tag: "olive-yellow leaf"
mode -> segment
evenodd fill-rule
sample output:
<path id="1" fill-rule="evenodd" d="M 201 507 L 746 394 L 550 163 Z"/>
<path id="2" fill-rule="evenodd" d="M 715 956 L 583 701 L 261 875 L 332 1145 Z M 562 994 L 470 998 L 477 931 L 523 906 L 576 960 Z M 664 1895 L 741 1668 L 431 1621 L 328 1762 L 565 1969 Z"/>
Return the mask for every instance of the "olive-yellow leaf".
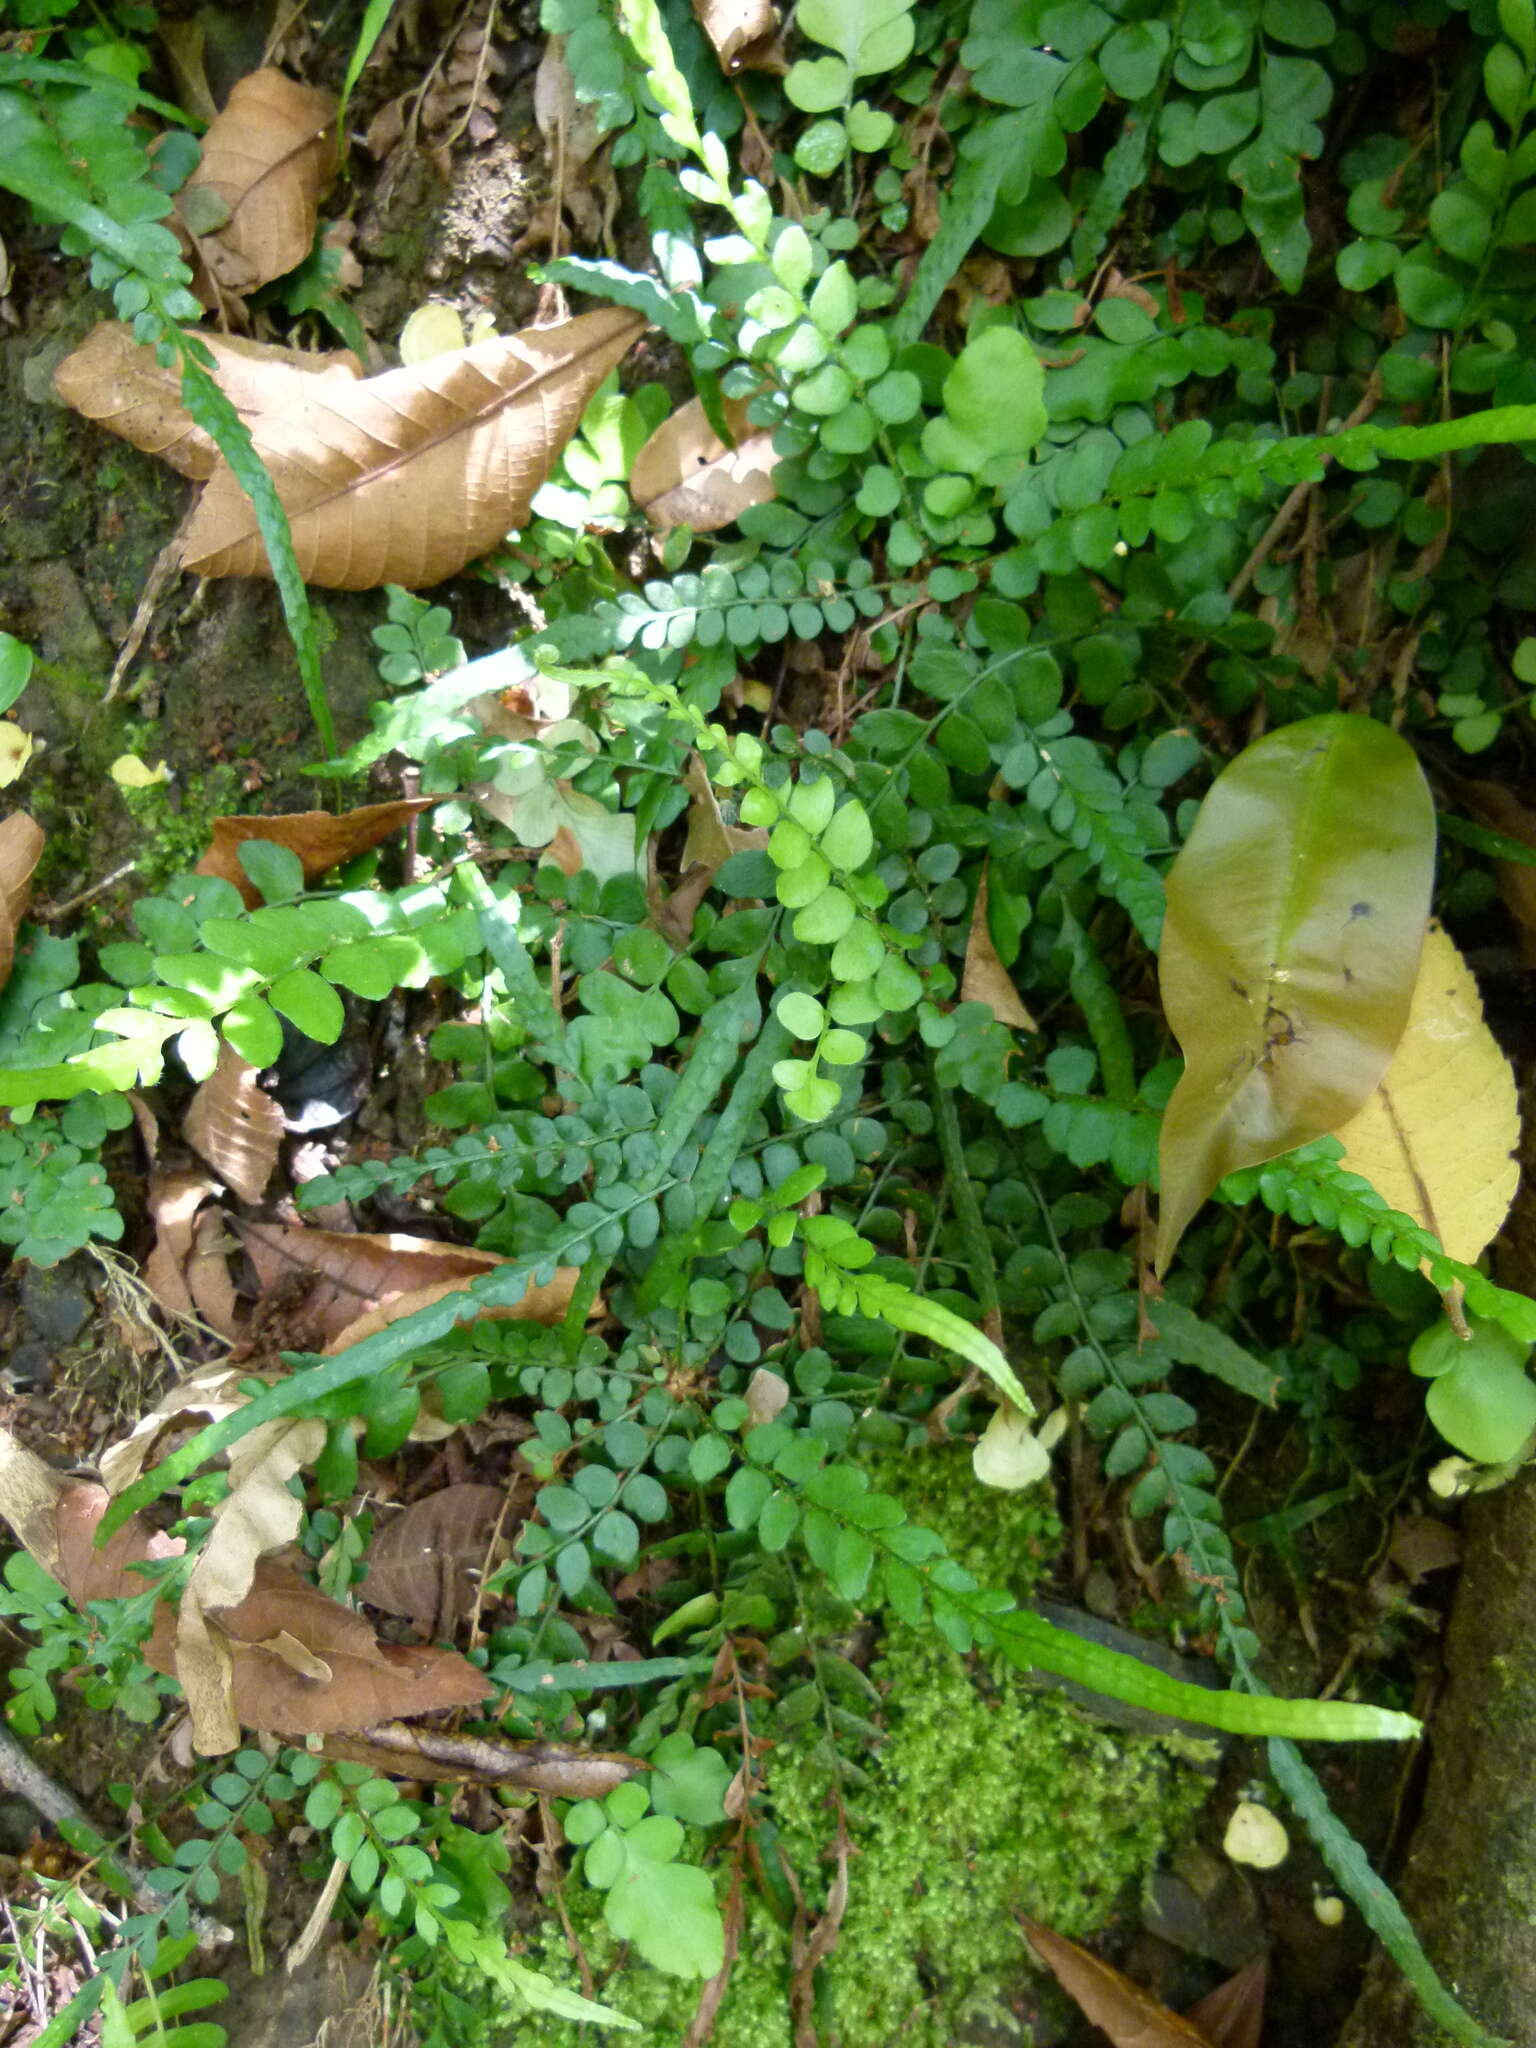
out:
<path id="1" fill-rule="evenodd" d="M 1516 1152 L 1520 1129 L 1516 1080 L 1486 1023 L 1474 977 L 1459 951 L 1443 929 L 1433 925 L 1426 939 L 1406 1029 L 1381 1085 L 1359 1113 L 1335 1133 L 1346 1149 L 1341 1165 L 1368 1180 L 1392 1208 L 1410 1216 L 1434 1234 L 1453 1259 L 1472 1265 L 1498 1231 L 1513 1199 L 1519 1173 Z"/>
<path id="2" fill-rule="evenodd" d="M 1382 1079 L 1407 1023 L 1432 886 L 1435 842 L 1433 801 L 1412 748 L 1387 726 L 1362 716 L 1328 714 L 1288 725 L 1250 746 L 1218 776 L 1169 875 L 1159 967 L 1165 1013 L 1185 1056 L 1185 1070 L 1165 1110 L 1160 1140 L 1161 1201 L 1155 1265 L 1164 1272 L 1185 1227 L 1222 1178 L 1338 1130 L 1364 1105 Z"/>

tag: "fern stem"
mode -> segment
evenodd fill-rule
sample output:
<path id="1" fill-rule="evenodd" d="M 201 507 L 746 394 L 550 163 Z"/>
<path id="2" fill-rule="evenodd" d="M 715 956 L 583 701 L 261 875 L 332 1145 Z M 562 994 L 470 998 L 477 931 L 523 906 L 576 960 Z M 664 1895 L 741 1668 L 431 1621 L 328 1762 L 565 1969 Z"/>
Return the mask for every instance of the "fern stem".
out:
<path id="1" fill-rule="evenodd" d="M 935 1130 L 944 1171 L 945 1183 L 964 1245 L 969 1272 L 988 1335 L 996 1341 L 1000 1340 L 1000 1300 L 995 1262 L 974 1186 L 966 1167 L 954 1091 L 938 1081 L 936 1064 L 929 1060 L 934 1077 Z"/>

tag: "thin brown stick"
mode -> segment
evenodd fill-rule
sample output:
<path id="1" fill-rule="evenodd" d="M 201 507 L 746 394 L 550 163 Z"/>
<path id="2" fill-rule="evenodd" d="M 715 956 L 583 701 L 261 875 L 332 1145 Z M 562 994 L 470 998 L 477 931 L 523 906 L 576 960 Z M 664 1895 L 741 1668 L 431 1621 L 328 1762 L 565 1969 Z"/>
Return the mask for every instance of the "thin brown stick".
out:
<path id="1" fill-rule="evenodd" d="M 1235 601 L 1246 589 L 1285 533 L 1298 513 L 1318 487 L 1318 480 L 1308 480 L 1297 485 L 1290 491 L 1245 562 L 1228 585 L 1227 596 Z M 1373 375 L 1361 399 L 1338 431 L 1345 432 L 1364 423 L 1380 403 L 1382 389 L 1379 376 Z M 1332 462 L 1333 456 L 1326 454 L 1321 458 L 1325 465 Z"/>

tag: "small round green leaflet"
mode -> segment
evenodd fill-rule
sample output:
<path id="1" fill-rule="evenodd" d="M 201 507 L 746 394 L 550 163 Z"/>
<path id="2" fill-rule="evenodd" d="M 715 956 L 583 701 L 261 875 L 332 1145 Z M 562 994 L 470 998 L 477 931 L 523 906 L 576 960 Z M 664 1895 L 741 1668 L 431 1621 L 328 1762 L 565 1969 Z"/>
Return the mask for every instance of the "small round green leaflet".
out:
<path id="1" fill-rule="evenodd" d="M 1484 1464 L 1501 1464 L 1519 1456 L 1536 1425 L 1536 1387 L 1525 1369 L 1530 1347 L 1496 1323 L 1470 1317 L 1470 1338 L 1460 1338 L 1448 1318 L 1433 1324 L 1416 1339 L 1409 1356 L 1412 1371 L 1431 1380 L 1425 1407 L 1438 1432 L 1459 1452 Z"/>
<path id="2" fill-rule="evenodd" d="M 26 644 L 8 633 L 0 632 L 0 713 L 9 710 L 20 697 L 30 677 L 33 664 L 32 651 Z"/>
<path id="3" fill-rule="evenodd" d="M 1225 1174 L 1275 1157 L 1339 1129 L 1376 1090 L 1405 1027 L 1429 912 L 1435 848 L 1434 806 L 1413 750 L 1396 733 L 1368 718 L 1331 714 L 1287 726 L 1246 750 L 1217 779 L 1168 878 L 1159 976 L 1167 1019 L 1185 1055 L 1185 1071 L 1165 1111 L 1160 1144 L 1161 1200 L 1157 1269 L 1164 1272 L 1189 1221 Z"/>

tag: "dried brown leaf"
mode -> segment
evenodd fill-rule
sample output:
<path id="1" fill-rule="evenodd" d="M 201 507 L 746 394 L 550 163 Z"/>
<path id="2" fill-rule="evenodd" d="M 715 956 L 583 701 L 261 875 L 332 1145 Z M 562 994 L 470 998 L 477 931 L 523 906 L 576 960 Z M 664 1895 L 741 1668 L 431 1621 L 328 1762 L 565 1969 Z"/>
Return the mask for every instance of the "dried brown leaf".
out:
<path id="1" fill-rule="evenodd" d="M 1019 996 L 1009 972 L 1003 964 L 992 939 L 988 919 L 988 885 L 985 867 L 977 892 L 966 949 L 961 986 L 961 1000 L 984 1002 L 998 1021 L 1007 1026 L 1034 1031 L 1039 1028 Z"/>
<path id="2" fill-rule="evenodd" d="M 315 1275 L 315 1285 L 305 1306 L 333 1352 L 445 1294 L 462 1290 L 470 1280 L 506 1263 L 500 1255 L 406 1234 L 337 1233 L 294 1226 L 246 1223 L 241 1234 L 265 1290 L 300 1271 Z M 519 1303 L 485 1312 L 515 1319 L 555 1323 L 564 1315 L 580 1269 L 562 1267 L 548 1286 L 530 1286 Z"/>
<path id="3" fill-rule="evenodd" d="M 644 330 L 641 316 L 611 306 L 545 329 L 530 329 L 316 395 L 257 421 L 252 438 L 288 513 L 300 572 L 311 584 L 364 590 L 392 582 L 419 590 L 452 575 L 520 524 L 597 386 Z M 208 483 L 183 535 L 183 566 L 205 576 L 264 575 L 271 571 L 250 500 L 223 463 Z"/>
<path id="4" fill-rule="evenodd" d="M 215 1195 L 215 1184 L 202 1172 L 152 1173 L 148 1185 L 146 1203 L 157 1237 L 144 1269 L 145 1281 L 157 1302 L 170 1313 L 191 1316 L 197 1313 L 185 1272 L 193 1249 L 194 1225 L 201 1207 Z"/>
<path id="5" fill-rule="evenodd" d="M 328 94 L 298 84 L 270 66 L 240 79 L 203 139 L 201 161 L 178 196 L 177 214 L 190 225 L 213 197 L 226 215 L 221 226 L 194 237 L 201 260 L 194 286 L 207 305 L 217 305 L 224 292 L 243 296 L 296 267 L 309 254 L 317 224 L 319 200 L 337 170 L 335 103 Z"/>
<path id="6" fill-rule="evenodd" d="M 1216 2048 L 1210 2034 L 1173 2012 L 1122 1973 L 1067 1938 L 1019 1914 L 1020 1923 L 1036 1953 L 1091 2022 L 1105 2031 L 1115 2048 Z"/>
<path id="7" fill-rule="evenodd" d="M 335 866 L 377 846 L 440 799 L 433 797 L 398 800 L 359 808 L 337 815 L 316 811 L 276 816 L 233 815 L 214 819 L 212 844 L 194 872 L 222 877 L 238 888 L 248 907 L 255 908 L 263 901 L 239 862 L 238 847 L 247 841 L 258 838 L 286 847 L 302 860 L 306 886 L 318 882 Z"/>
<path id="8" fill-rule="evenodd" d="M 428 1637 L 452 1637 L 456 1619 L 468 1611 L 472 1603 L 476 1578 L 485 1566 L 497 1533 L 509 1520 L 509 1496 L 504 1487 L 460 1482 L 417 1501 L 378 1527 L 365 1557 L 369 1572 L 358 1592 L 367 1604 L 409 1619 Z"/>
<path id="9" fill-rule="evenodd" d="M 53 382 L 58 396 L 74 410 L 194 480 L 207 479 L 219 465 L 219 452 L 211 437 L 196 426 L 182 404 L 179 370 L 161 366 L 152 350 L 134 341 L 130 326 L 104 321 L 56 369 Z M 265 412 L 279 411 L 298 402 L 332 379 L 348 385 L 360 380 L 362 369 L 352 352 L 309 353 L 212 332 L 201 337 L 215 359 L 213 377 L 249 428 Z"/>
<path id="10" fill-rule="evenodd" d="M 781 43 L 779 22 L 771 0 L 694 0 L 695 13 L 724 70 L 730 73 L 752 68 L 782 74 L 787 68 Z"/>
<path id="11" fill-rule="evenodd" d="M 382 1645 L 364 1619 L 318 1593 L 294 1572 L 265 1560 L 256 1567 L 250 1593 L 237 1607 L 198 1617 L 209 1638 L 210 1663 L 221 1686 L 228 1731 L 238 1726 L 292 1735 L 336 1733 L 479 1702 L 486 1691 L 485 1677 L 457 1653 L 436 1648 Z M 109 1497 L 104 1489 L 57 1475 L 0 1431 L 0 1509 L 39 1562 L 61 1580 L 76 1604 L 142 1593 L 146 1583 L 133 1564 L 180 1555 L 185 1545 L 134 1517 L 99 1551 L 93 1541 Z M 176 1610 L 162 1605 L 143 1654 L 154 1669 L 181 1677 Z M 51 1497 L 51 1519 L 38 1511 Z"/>
<path id="12" fill-rule="evenodd" d="M 222 1045 L 215 1071 L 195 1092 L 182 1126 L 187 1140 L 238 1198 L 251 1204 L 260 1200 L 278 1158 L 284 1127 L 281 1108 L 257 1084 L 257 1070 L 226 1043 Z"/>
<path id="13" fill-rule="evenodd" d="M 1269 1965 L 1265 1956 L 1257 1956 L 1188 2011 L 1185 2018 L 1208 2036 L 1213 2048 L 1260 2048 Z"/>
<path id="14" fill-rule="evenodd" d="M 664 420 L 637 452 L 628 482 L 631 495 L 659 531 L 686 524 L 697 532 L 713 531 L 732 523 L 748 506 L 769 501 L 775 496 L 772 477 L 778 461 L 771 432 L 755 430 L 747 419 L 747 400 L 725 401 L 723 413 L 736 445 L 729 449 L 711 427 L 700 400 L 694 399 Z"/>
<path id="15" fill-rule="evenodd" d="M 239 1333 L 243 1319 L 229 1265 L 230 1244 L 223 1210 L 215 1204 L 202 1209 L 194 1225 L 192 1254 L 186 1265 L 186 1279 L 197 1314 L 218 1334 L 232 1341 Z"/>
<path id="16" fill-rule="evenodd" d="M 27 814 L 16 812 L 0 821 L 0 988 L 9 980 L 14 960 L 18 928 L 30 905 L 32 877 L 45 843 L 43 831 Z"/>

